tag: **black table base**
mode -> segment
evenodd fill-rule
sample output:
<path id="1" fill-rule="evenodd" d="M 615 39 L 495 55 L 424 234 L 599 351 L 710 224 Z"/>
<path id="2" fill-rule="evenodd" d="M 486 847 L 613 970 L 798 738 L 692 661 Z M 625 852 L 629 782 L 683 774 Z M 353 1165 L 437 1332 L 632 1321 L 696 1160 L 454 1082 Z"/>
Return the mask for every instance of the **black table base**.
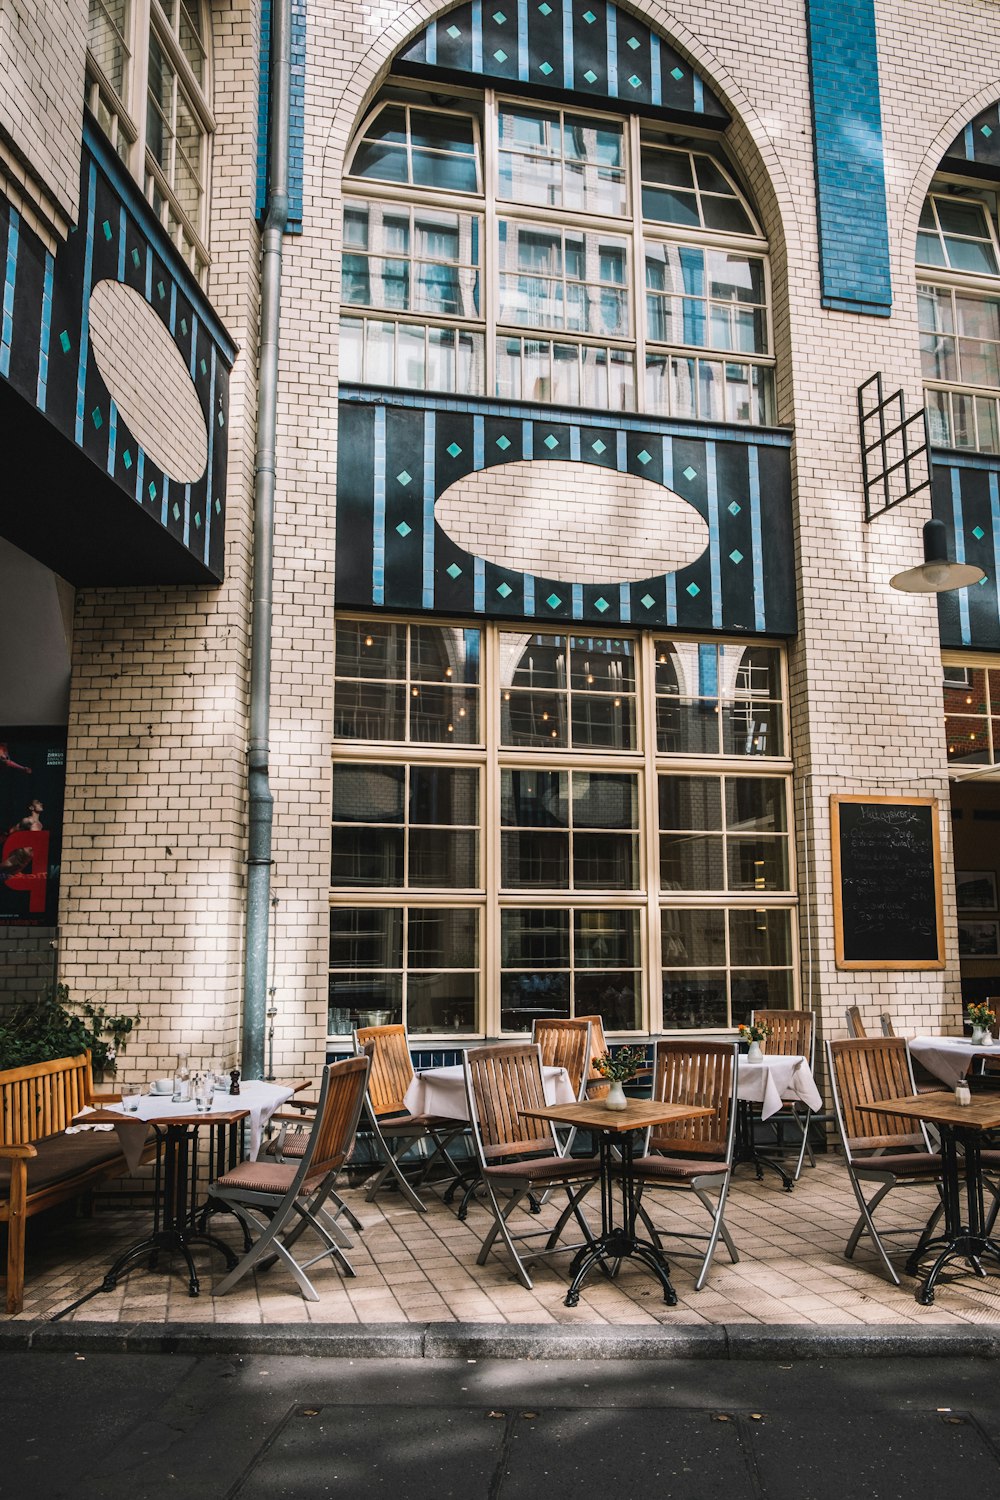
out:
<path id="1" fill-rule="evenodd" d="M 56 1313 L 50 1321 L 56 1322 L 96 1296 L 113 1291 L 123 1276 L 145 1260 L 150 1270 L 156 1270 L 161 1253 L 180 1254 L 188 1270 L 189 1295 L 196 1298 L 200 1293 L 200 1282 L 191 1252 L 193 1246 L 206 1245 L 221 1252 L 230 1270 L 238 1263 L 238 1258 L 226 1243 L 206 1230 L 205 1210 L 198 1206 L 197 1142 L 199 1126 L 178 1124 L 152 1125 L 157 1137 L 153 1231 L 117 1257 L 99 1285 Z M 238 1125 L 211 1124 L 210 1117 L 205 1118 L 212 1132 L 208 1159 L 218 1167 L 227 1157 L 232 1167 L 238 1158 Z"/>
<path id="2" fill-rule="evenodd" d="M 794 1178 L 772 1157 L 762 1154 L 757 1147 L 755 1137 L 755 1120 L 752 1102 L 740 1099 L 737 1103 L 737 1112 L 734 1165 L 749 1164 L 754 1166 L 758 1182 L 763 1180 L 765 1167 L 774 1172 L 780 1177 L 786 1192 L 791 1192 L 794 1186 Z"/>
<path id="3" fill-rule="evenodd" d="M 947 1266 L 957 1260 L 965 1261 L 980 1278 L 988 1275 L 982 1261 L 991 1259 L 1000 1270 L 1000 1244 L 987 1234 L 981 1170 L 981 1134 L 979 1130 L 938 1123 L 941 1139 L 942 1164 L 942 1195 L 945 1223 L 943 1235 L 921 1242 L 906 1263 L 906 1274 L 919 1277 L 921 1264 L 933 1255 L 935 1259 L 914 1294 L 921 1305 L 930 1306 L 934 1300 L 936 1282 Z M 959 1144 L 962 1148 L 966 1191 L 966 1222 L 963 1222 Z"/>
<path id="4" fill-rule="evenodd" d="M 598 1137 L 601 1177 L 602 1234 L 576 1252 L 570 1267 L 572 1281 L 564 1302 L 567 1307 L 577 1307 L 581 1287 L 592 1270 L 599 1266 L 607 1275 L 616 1276 L 622 1259 L 631 1258 L 639 1260 L 658 1278 L 663 1288 L 664 1302 L 669 1306 L 677 1305 L 677 1294 L 669 1278 L 669 1265 L 660 1248 L 651 1241 L 638 1237 L 634 1228 L 639 1209 L 634 1172 L 632 1133 L 602 1132 Z M 615 1222 L 615 1179 L 621 1184 L 622 1222 L 617 1226 Z"/>

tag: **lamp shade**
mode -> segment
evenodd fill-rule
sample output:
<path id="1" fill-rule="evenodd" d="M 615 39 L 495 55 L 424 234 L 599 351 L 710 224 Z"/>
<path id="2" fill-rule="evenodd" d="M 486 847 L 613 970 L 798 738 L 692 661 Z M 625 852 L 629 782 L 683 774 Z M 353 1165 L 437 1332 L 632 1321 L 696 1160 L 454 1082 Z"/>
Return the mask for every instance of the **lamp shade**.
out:
<path id="1" fill-rule="evenodd" d="M 901 591 L 919 593 L 936 593 L 964 588 L 981 581 L 986 575 L 980 567 L 949 560 L 947 550 L 947 532 L 943 521 L 932 519 L 923 525 L 924 564 L 893 575 L 890 581 L 892 587 Z"/>

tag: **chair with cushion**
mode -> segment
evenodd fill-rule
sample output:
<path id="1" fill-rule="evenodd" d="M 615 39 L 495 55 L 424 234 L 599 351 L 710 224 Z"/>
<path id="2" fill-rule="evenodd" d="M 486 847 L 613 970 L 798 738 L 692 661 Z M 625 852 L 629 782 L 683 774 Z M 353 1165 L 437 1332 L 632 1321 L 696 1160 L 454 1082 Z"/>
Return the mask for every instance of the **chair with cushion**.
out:
<path id="1" fill-rule="evenodd" d="M 240 1164 L 209 1186 L 209 1199 L 230 1209 L 249 1232 L 258 1231 L 257 1240 L 213 1292 L 223 1296 L 256 1264 L 265 1270 L 278 1259 L 291 1271 L 306 1299 L 316 1302 L 320 1297 L 306 1273 L 317 1262 L 330 1256 L 348 1277 L 356 1274 L 325 1222 L 324 1207 L 334 1189 L 337 1174 L 350 1155 L 365 1098 L 370 1063 L 367 1057 L 354 1057 L 329 1065 L 325 1069 L 315 1117 L 305 1149 L 298 1162 L 257 1161 Z M 313 1229 L 325 1247 L 305 1263 L 297 1260 L 290 1251 L 307 1227 Z"/>
<path id="2" fill-rule="evenodd" d="M 812 1010 L 760 1009 L 752 1012 L 752 1021 L 765 1025 L 771 1030 L 767 1042 L 767 1053 L 776 1056 L 803 1056 L 814 1073 L 815 1049 L 815 1019 Z M 773 1125 L 780 1141 L 782 1124 L 792 1120 L 800 1134 L 801 1140 L 793 1179 L 798 1182 L 807 1153 L 811 1167 L 815 1168 L 816 1162 L 808 1136 L 812 1112 L 806 1105 L 793 1100 L 784 1104 L 781 1110 L 767 1121 L 769 1125 Z"/>
<path id="3" fill-rule="evenodd" d="M 634 1161 L 634 1173 L 641 1190 L 640 1214 L 660 1248 L 664 1237 L 706 1244 L 694 1288 L 703 1288 L 720 1235 L 734 1264 L 740 1257 L 723 1220 L 732 1170 L 735 1142 L 738 1057 L 735 1043 L 659 1039 L 655 1047 L 653 1094 L 655 1100 L 713 1107 L 711 1115 L 655 1126 L 648 1132 L 645 1152 Z M 692 1192 L 710 1215 L 711 1229 L 705 1236 L 682 1230 L 665 1231 L 653 1225 L 644 1201 L 650 1190 L 662 1189 Z"/>
<path id="4" fill-rule="evenodd" d="M 866 1038 L 826 1042 L 830 1081 L 843 1154 L 860 1213 L 845 1248 L 845 1257 L 852 1260 L 859 1240 L 867 1232 L 891 1280 L 898 1286 L 900 1279 L 888 1255 L 873 1218 L 880 1203 L 896 1187 L 931 1187 L 939 1196 L 919 1241 L 928 1240 L 943 1208 L 940 1199 L 941 1156 L 931 1150 L 926 1130 L 920 1119 L 870 1113 L 863 1108 L 867 1104 L 912 1096 L 915 1092 L 906 1041 L 901 1038 Z M 882 1229 L 880 1234 L 913 1233 L 912 1226 L 902 1229 Z M 877 1189 L 867 1200 L 863 1188 L 870 1183 Z"/>
<path id="5" fill-rule="evenodd" d="M 854 1005 L 847 1008 L 845 1013 L 848 1036 L 852 1040 L 864 1039 L 867 1035 L 867 1031 L 862 1018 L 860 1008 Z"/>
<path id="6" fill-rule="evenodd" d="M 369 1185 L 366 1200 L 373 1201 L 380 1187 L 391 1177 L 412 1207 L 424 1213 L 427 1209 L 402 1170 L 402 1159 L 416 1146 L 431 1142 L 433 1150 L 419 1161 L 418 1185 L 425 1180 L 434 1162 L 440 1158 L 448 1168 L 448 1182 L 454 1182 L 462 1176 L 448 1152 L 448 1146 L 468 1130 L 468 1122 L 427 1115 L 411 1115 L 405 1106 L 404 1096 L 414 1076 L 406 1027 L 398 1024 L 357 1029 L 354 1034 L 356 1052 L 371 1056 L 366 1112 L 383 1164 Z"/>
<path id="7" fill-rule="evenodd" d="M 548 1122 L 522 1117 L 520 1110 L 545 1108 L 539 1045 L 526 1042 L 477 1047 L 466 1050 L 464 1068 L 473 1139 L 487 1204 L 494 1219 L 483 1240 L 477 1264 L 484 1265 L 499 1234 L 513 1259 L 517 1277 L 528 1290 L 533 1284 L 524 1261 L 581 1248 L 558 1244 L 570 1216 L 576 1219 L 588 1244 L 594 1237 L 578 1206 L 601 1174 L 598 1159 L 574 1160 L 563 1154 Z M 508 1221 L 526 1197 L 551 1189 L 563 1189 L 568 1203 L 554 1227 L 513 1235 Z M 544 1237 L 545 1247 L 522 1256 L 517 1247 Z"/>
<path id="8" fill-rule="evenodd" d="M 286 1104 L 282 1110 L 274 1113 L 268 1123 L 269 1127 L 278 1126 L 278 1131 L 263 1146 L 260 1156 L 279 1162 L 298 1162 L 307 1148 L 310 1130 L 318 1101 L 296 1096 Z M 337 1190 L 331 1190 L 324 1216 L 330 1230 L 345 1248 L 351 1248 L 352 1242 L 338 1222 L 342 1217 L 358 1233 L 363 1232 L 364 1226 Z"/>

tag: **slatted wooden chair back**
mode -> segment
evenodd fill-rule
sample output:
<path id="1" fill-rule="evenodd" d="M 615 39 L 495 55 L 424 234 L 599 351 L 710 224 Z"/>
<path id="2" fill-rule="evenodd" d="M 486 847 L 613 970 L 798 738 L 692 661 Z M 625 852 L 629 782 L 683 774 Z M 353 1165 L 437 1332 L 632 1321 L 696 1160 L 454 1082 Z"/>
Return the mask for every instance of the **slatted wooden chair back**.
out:
<path id="1" fill-rule="evenodd" d="M 62 1058 L 0 1072 L 0 1145 L 25 1145 L 61 1131 L 71 1123 L 73 1116 L 92 1101 L 92 1077 L 90 1051 L 74 1057 Z"/>
<path id="2" fill-rule="evenodd" d="M 406 1028 L 402 1024 L 376 1027 L 358 1028 L 355 1033 L 358 1051 L 368 1051 L 371 1058 L 371 1069 L 369 1079 L 369 1098 L 376 1117 L 405 1112 L 403 1098 L 414 1076 Z"/>
<path id="3" fill-rule="evenodd" d="M 491 1045 L 467 1050 L 465 1055 L 470 1103 L 483 1157 L 487 1163 L 506 1158 L 556 1152 L 556 1144 L 549 1122 L 521 1117 L 518 1110 L 545 1107 L 540 1050 L 536 1043 L 525 1043 Z"/>
<path id="4" fill-rule="evenodd" d="M 607 1054 L 608 1048 L 603 1028 L 603 1021 L 600 1014 L 576 1018 L 580 1021 L 588 1021 L 591 1027 L 590 1048 L 591 1053 L 586 1098 L 591 1101 L 605 1098 L 611 1086 L 596 1067 L 596 1061 Z"/>
<path id="5" fill-rule="evenodd" d="M 591 1024 L 585 1020 L 540 1019 L 535 1021 L 532 1031 L 532 1041 L 540 1046 L 542 1066 L 565 1067 L 577 1099 L 582 1097 L 591 1064 Z"/>
<path id="6" fill-rule="evenodd" d="M 305 1180 L 307 1184 L 344 1164 L 352 1149 L 369 1077 L 370 1059 L 365 1055 L 345 1059 L 329 1065 L 325 1068 L 324 1090 L 306 1150 L 310 1154 Z"/>
<path id="7" fill-rule="evenodd" d="M 848 1033 L 849 1038 L 854 1040 L 866 1038 L 867 1032 L 861 1014 L 860 1008 L 856 1005 L 848 1007 L 845 1013 Z"/>
<path id="8" fill-rule="evenodd" d="M 814 1042 L 814 1013 L 809 1010 L 760 1009 L 752 1012 L 752 1019 L 759 1024 L 766 1024 L 771 1030 L 766 1042 L 766 1050 L 769 1054 L 779 1056 L 804 1056 L 812 1065 Z"/>
<path id="9" fill-rule="evenodd" d="M 893 1021 L 891 1015 L 887 1012 L 882 1012 L 880 1016 L 881 1031 L 883 1037 L 893 1037 L 896 1035 Z"/>
<path id="10" fill-rule="evenodd" d="M 731 1119 L 736 1052 L 735 1044 L 728 1043 L 676 1040 L 658 1040 L 655 1047 L 653 1096 L 655 1100 L 711 1107 L 714 1114 L 652 1127 L 649 1148 L 670 1155 L 728 1156 L 731 1137 Z"/>
<path id="11" fill-rule="evenodd" d="M 913 1147 L 922 1152 L 927 1150 L 927 1143 L 919 1120 L 915 1118 L 867 1113 L 862 1107 L 866 1104 L 907 1097 L 916 1093 L 905 1039 L 880 1037 L 830 1042 L 829 1050 L 833 1084 L 846 1146 L 850 1152 L 889 1148 Z"/>

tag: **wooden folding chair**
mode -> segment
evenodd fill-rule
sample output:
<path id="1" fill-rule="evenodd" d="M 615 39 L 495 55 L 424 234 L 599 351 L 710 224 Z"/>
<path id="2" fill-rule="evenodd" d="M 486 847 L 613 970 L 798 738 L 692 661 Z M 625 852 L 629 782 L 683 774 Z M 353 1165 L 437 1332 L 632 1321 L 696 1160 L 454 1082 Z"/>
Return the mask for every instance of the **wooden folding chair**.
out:
<path id="1" fill-rule="evenodd" d="M 533 1284 L 524 1261 L 580 1248 L 578 1244 L 563 1247 L 558 1243 L 569 1217 L 576 1217 L 587 1243 L 593 1243 L 593 1236 L 578 1206 L 601 1174 L 598 1159 L 574 1160 L 564 1155 L 547 1121 L 524 1118 L 520 1110 L 545 1108 L 539 1045 L 527 1042 L 484 1046 L 466 1050 L 464 1063 L 467 1094 L 479 1167 L 493 1221 L 484 1238 L 477 1264 L 485 1264 L 498 1234 L 510 1252 L 519 1281 L 530 1290 Z M 567 1204 L 554 1228 L 513 1235 L 508 1221 L 524 1198 L 549 1188 L 560 1188 L 566 1192 Z M 516 1246 L 545 1237 L 545 1247 L 522 1257 Z"/>
<path id="2" fill-rule="evenodd" d="M 930 1185 L 938 1189 L 939 1199 L 921 1235 L 919 1244 L 928 1240 L 943 1209 L 939 1185 L 942 1169 L 941 1155 L 932 1152 L 925 1127 L 919 1119 L 869 1113 L 863 1105 L 911 1096 L 916 1093 L 905 1039 L 877 1037 L 826 1042 L 830 1082 L 845 1161 L 860 1213 L 845 1248 L 845 1258 L 852 1259 L 862 1234 L 867 1232 L 890 1278 L 897 1285 L 901 1284 L 874 1222 L 874 1212 L 882 1201 L 894 1188 Z M 866 1200 L 862 1184 L 876 1184 L 876 1192 Z M 881 1230 L 881 1235 L 914 1232 L 911 1228 Z"/>
<path id="3" fill-rule="evenodd" d="M 641 1194 L 650 1189 L 688 1190 L 695 1195 L 711 1217 L 711 1229 L 707 1235 L 656 1229 L 640 1197 L 640 1214 L 659 1248 L 664 1238 L 706 1242 L 694 1290 L 703 1288 L 720 1235 L 734 1264 L 740 1257 L 723 1220 L 731 1177 L 735 1144 L 738 1050 L 735 1043 L 665 1040 L 657 1041 L 655 1049 L 653 1095 L 655 1100 L 713 1107 L 713 1114 L 653 1127 L 648 1134 L 644 1153 L 633 1162 Z"/>
<path id="4" fill-rule="evenodd" d="M 366 1110 L 371 1129 L 384 1163 L 368 1187 L 367 1200 L 372 1202 L 381 1185 L 391 1176 L 408 1202 L 418 1211 L 426 1213 L 426 1207 L 402 1171 L 402 1160 L 413 1147 L 429 1141 L 434 1149 L 421 1163 L 416 1185 L 425 1181 L 434 1162 L 440 1157 L 449 1169 L 449 1183 L 460 1178 L 462 1174 L 448 1152 L 448 1146 L 469 1129 L 468 1122 L 427 1115 L 411 1115 L 406 1108 L 403 1098 L 414 1076 L 407 1033 L 403 1025 L 358 1028 L 354 1033 L 355 1051 L 369 1054 L 371 1061 Z"/>
<path id="5" fill-rule="evenodd" d="M 369 1058 L 360 1056 L 332 1064 L 325 1069 L 315 1119 L 299 1162 L 244 1162 L 210 1185 L 208 1198 L 230 1209 L 248 1232 L 258 1231 L 258 1239 L 214 1290 L 214 1295 L 224 1295 L 256 1264 L 265 1270 L 279 1258 L 290 1270 L 307 1300 L 318 1301 L 319 1296 L 305 1272 L 318 1262 L 330 1256 L 348 1277 L 356 1274 L 335 1237 L 327 1229 L 323 1212 L 339 1171 L 350 1155 L 364 1101 L 369 1070 Z M 290 1250 L 307 1227 L 313 1229 L 326 1247 L 306 1262 L 299 1262 Z"/>
<path id="6" fill-rule="evenodd" d="M 867 1037 L 867 1031 L 862 1018 L 859 1006 L 854 1005 L 847 1008 L 845 1012 L 846 1023 L 849 1039 L 856 1040 Z"/>
<path id="7" fill-rule="evenodd" d="M 591 1022 L 586 1018 L 572 1019 L 535 1019 L 530 1039 L 539 1045 L 542 1066 L 564 1067 L 569 1075 L 571 1085 L 578 1100 L 584 1099 L 591 1065 Z"/>
<path id="8" fill-rule="evenodd" d="M 767 1053 L 777 1056 L 803 1056 L 812 1072 L 814 1071 L 815 1049 L 815 1019 L 812 1010 L 761 1009 L 752 1011 L 751 1020 L 768 1026 L 771 1033 L 767 1040 Z M 807 1153 L 811 1167 L 816 1167 L 815 1157 L 808 1138 L 809 1125 L 813 1111 L 807 1106 L 794 1100 L 786 1102 L 778 1113 L 770 1117 L 767 1123 L 773 1126 L 780 1144 L 782 1123 L 792 1120 L 802 1136 L 793 1179 L 798 1182 Z"/>

